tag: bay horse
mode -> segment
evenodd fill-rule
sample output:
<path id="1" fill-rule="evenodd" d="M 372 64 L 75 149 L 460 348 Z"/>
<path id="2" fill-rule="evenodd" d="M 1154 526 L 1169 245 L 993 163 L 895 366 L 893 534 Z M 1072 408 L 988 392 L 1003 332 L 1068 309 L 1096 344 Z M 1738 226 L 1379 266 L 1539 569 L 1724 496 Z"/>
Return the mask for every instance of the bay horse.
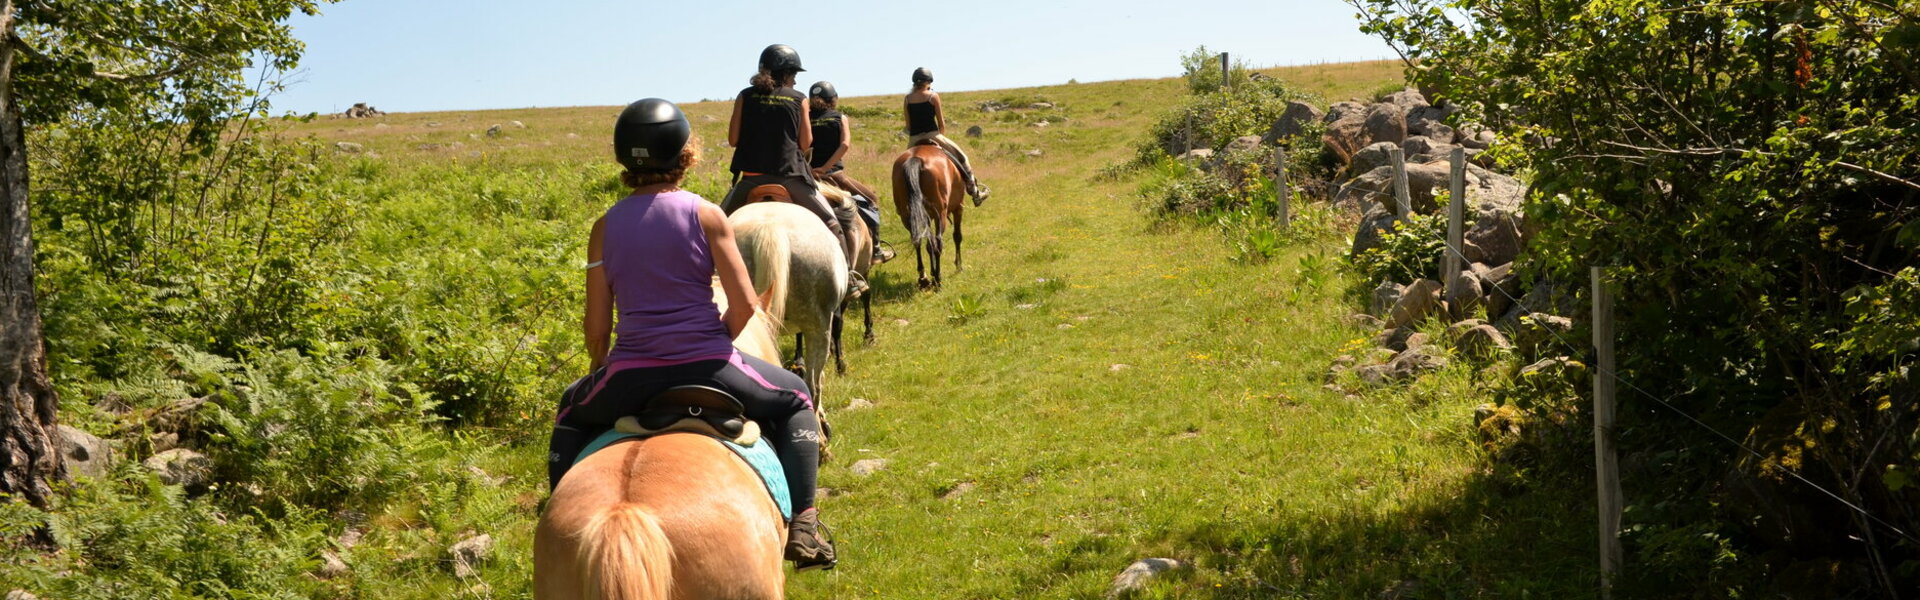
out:
<path id="1" fill-rule="evenodd" d="M 914 249 L 920 287 L 938 290 L 942 283 L 940 260 L 943 253 L 942 237 L 950 217 L 953 226 L 954 264 L 956 272 L 963 271 L 961 246 L 963 238 L 962 209 L 966 192 L 961 173 L 945 152 L 937 145 L 924 144 L 911 147 L 895 160 L 892 173 L 896 210 L 907 227 Z M 923 245 L 926 249 L 933 277 L 928 278 L 921 256 Z"/>
<path id="2" fill-rule="evenodd" d="M 676 433 L 618 442 L 585 458 L 569 470 L 554 491 L 537 526 L 534 541 L 534 598 L 541 600 L 701 600 L 739 599 L 772 600 L 784 597 L 783 551 L 787 525 L 759 475 L 731 450 L 703 434 Z M 739 351 L 773 362 L 779 360 L 775 322 L 765 312 L 758 312 L 734 342 Z M 727 302 L 717 280 L 713 283 L 715 300 L 723 312 Z"/>

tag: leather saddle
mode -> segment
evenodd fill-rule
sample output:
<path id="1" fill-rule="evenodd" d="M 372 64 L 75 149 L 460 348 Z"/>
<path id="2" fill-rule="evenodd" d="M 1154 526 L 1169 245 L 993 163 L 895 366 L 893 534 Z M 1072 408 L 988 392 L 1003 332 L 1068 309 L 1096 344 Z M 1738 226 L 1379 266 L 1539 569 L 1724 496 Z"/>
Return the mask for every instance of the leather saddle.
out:
<path id="1" fill-rule="evenodd" d="M 764 184 L 752 188 L 747 195 L 747 203 L 764 202 L 793 202 L 785 185 L 775 184 Z"/>
<path id="2" fill-rule="evenodd" d="M 706 434 L 743 445 L 751 445 L 760 438 L 758 426 L 745 417 L 743 403 L 724 390 L 705 385 L 687 384 L 668 388 L 646 401 L 644 409 L 635 415 L 623 417 L 616 422 L 614 429 L 623 433 L 648 435 L 681 431 Z"/>

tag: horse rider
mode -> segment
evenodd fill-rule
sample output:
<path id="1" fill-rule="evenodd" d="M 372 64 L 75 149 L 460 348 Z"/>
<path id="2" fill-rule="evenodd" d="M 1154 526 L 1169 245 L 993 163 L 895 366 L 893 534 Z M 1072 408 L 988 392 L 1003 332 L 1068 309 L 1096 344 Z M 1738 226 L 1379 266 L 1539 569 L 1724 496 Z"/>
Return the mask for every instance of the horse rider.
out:
<path id="1" fill-rule="evenodd" d="M 637 413 L 648 399 L 672 386 L 693 383 L 713 385 L 730 393 L 744 404 L 747 417 L 759 423 L 780 458 L 790 489 L 794 515 L 784 553 L 801 570 L 834 566 L 836 549 L 821 533 L 815 499 L 821 428 L 801 377 L 734 348 L 731 342 L 755 315 L 757 300 L 725 214 L 700 196 L 678 187 L 699 160 L 698 143 L 689 143 L 692 128 L 677 105 L 651 97 L 629 105 L 619 116 L 613 135 L 617 161 L 625 168 L 620 181 L 633 190 L 593 224 L 587 249 L 584 337 L 593 371 L 570 385 L 563 395 L 550 442 L 549 485 L 555 487 L 585 445 L 620 418 Z M 723 315 L 712 299 L 712 278 L 717 274 L 728 304 Z"/>
<path id="2" fill-rule="evenodd" d="M 967 191 L 976 207 L 985 202 L 990 191 L 978 182 L 970 165 L 966 154 L 950 139 L 944 135 L 945 119 L 939 94 L 931 89 L 933 78 L 931 71 L 923 66 L 915 70 L 912 75 L 913 88 L 905 97 L 905 116 L 908 134 L 910 138 L 909 147 L 925 143 L 932 143 L 939 146 L 954 159 L 966 181 Z"/>
<path id="3" fill-rule="evenodd" d="M 873 240 L 873 264 L 881 264 L 893 258 L 893 253 L 881 246 L 878 236 L 880 212 L 876 205 L 877 196 L 873 189 L 850 176 L 842 161 L 851 148 L 851 120 L 837 110 L 838 93 L 831 82 L 819 81 L 809 87 L 809 103 L 812 144 L 809 155 L 812 174 L 816 181 L 825 180 L 840 188 L 854 192 L 860 218 L 866 221 Z"/>
<path id="4" fill-rule="evenodd" d="M 809 210 L 821 218 L 840 241 L 849 266 L 849 294 L 857 294 L 868 289 L 864 277 L 852 268 L 854 243 L 852 236 L 855 212 L 852 208 L 833 206 L 820 194 L 804 153 L 812 145 L 809 110 L 805 97 L 793 87 L 797 73 L 805 70 L 797 51 L 787 45 L 775 44 L 764 49 L 759 60 L 759 70 L 750 80 L 750 86 L 737 94 L 729 127 L 729 143 L 735 148 L 730 169 L 738 179 L 720 206 L 729 214 L 747 202 L 749 191 L 761 185 L 776 184 L 785 187 L 792 202 Z"/>

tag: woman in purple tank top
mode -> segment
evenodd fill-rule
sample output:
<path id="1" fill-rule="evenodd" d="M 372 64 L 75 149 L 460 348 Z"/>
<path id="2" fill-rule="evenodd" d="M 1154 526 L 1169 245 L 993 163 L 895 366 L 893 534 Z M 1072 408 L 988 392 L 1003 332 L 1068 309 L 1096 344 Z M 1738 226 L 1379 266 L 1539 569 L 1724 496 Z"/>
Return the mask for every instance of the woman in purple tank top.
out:
<path id="1" fill-rule="evenodd" d="M 588 244 L 587 293 L 584 326 L 593 372 L 570 385 L 561 399 L 548 457 L 550 486 L 556 486 L 582 448 L 621 417 L 637 413 L 650 398 L 674 385 L 701 384 L 722 388 L 740 400 L 780 457 L 790 489 L 794 515 L 785 552 L 798 571 L 835 565 L 834 546 L 820 534 L 814 499 L 819 457 L 820 425 L 801 377 L 734 349 L 731 343 L 753 316 L 757 302 L 724 212 L 716 205 L 677 186 L 698 160 L 697 144 L 689 144 L 690 126 L 677 107 L 661 99 L 646 99 L 626 107 L 615 127 L 615 150 L 625 170 L 621 181 L 634 190 L 594 224 Z M 711 282 L 717 274 L 729 303 L 724 315 L 713 302 Z"/>

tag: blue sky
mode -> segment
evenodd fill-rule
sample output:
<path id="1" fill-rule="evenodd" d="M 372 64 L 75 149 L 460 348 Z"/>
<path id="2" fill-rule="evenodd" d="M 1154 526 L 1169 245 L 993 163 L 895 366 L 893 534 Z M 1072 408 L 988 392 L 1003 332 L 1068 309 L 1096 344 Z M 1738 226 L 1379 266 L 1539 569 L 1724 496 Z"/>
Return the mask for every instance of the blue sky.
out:
<path id="1" fill-rule="evenodd" d="M 680 102 L 733 97 L 753 72 L 759 51 L 772 42 L 796 46 L 809 72 L 801 74 L 801 86 L 826 78 L 846 96 L 905 93 L 912 68 L 925 65 L 937 74 L 936 90 L 966 90 L 1179 75 L 1179 56 L 1202 44 L 1258 67 L 1387 58 L 1395 55 L 1379 40 L 1358 33 L 1352 9 L 1338 0 L 1240 0 L 1188 3 L 1140 0 L 1076 1 L 847 2 L 781 3 L 698 0 L 671 3 L 605 0 L 494 1 L 488 0 L 348 0 L 323 7 L 322 17 L 296 17 L 293 27 L 308 49 L 289 89 L 274 98 L 278 110 L 336 112 L 363 101 L 388 112 L 624 104 L 651 95 Z"/>

